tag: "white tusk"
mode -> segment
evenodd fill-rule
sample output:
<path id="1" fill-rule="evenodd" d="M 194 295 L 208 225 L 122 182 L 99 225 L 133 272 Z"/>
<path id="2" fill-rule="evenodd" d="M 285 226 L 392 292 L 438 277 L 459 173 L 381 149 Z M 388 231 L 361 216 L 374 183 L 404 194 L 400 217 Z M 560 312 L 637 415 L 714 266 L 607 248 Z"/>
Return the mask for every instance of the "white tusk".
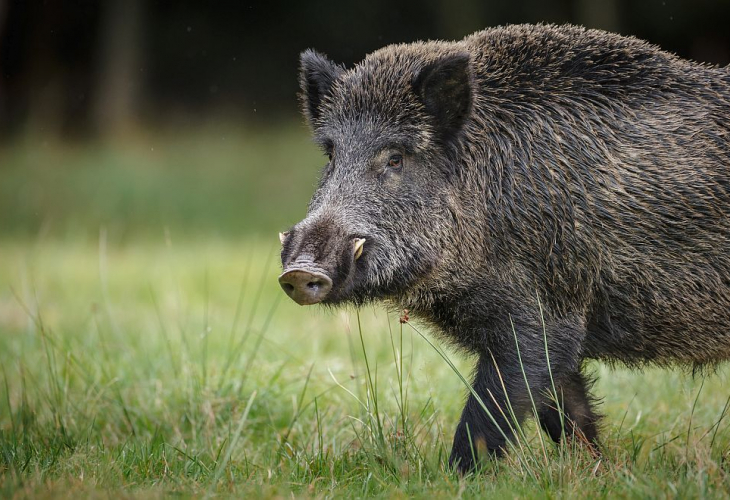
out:
<path id="1" fill-rule="evenodd" d="M 282 245 L 283 245 L 289 233 L 288 231 L 286 232 L 279 232 L 279 238 Z"/>
<path id="2" fill-rule="evenodd" d="M 359 259 L 362 254 L 363 250 L 363 247 L 366 240 L 363 238 L 357 238 L 355 239 L 354 250 L 354 260 L 355 260 Z"/>

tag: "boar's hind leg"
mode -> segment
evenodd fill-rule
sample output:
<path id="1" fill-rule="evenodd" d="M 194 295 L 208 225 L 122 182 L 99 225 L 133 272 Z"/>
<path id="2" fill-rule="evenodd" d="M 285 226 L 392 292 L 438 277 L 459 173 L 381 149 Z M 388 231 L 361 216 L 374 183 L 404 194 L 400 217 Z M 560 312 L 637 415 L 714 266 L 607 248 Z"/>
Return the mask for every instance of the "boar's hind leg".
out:
<path id="1" fill-rule="evenodd" d="M 530 326 L 508 326 L 504 338 L 499 344 L 502 349 L 485 352 L 479 358 L 472 387 L 455 434 L 449 464 L 463 474 L 474 469 L 480 452 L 497 457 L 503 453 L 508 440 L 512 439 L 515 429 L 526 416 L 533 411 L 533 402 L 539 410 L 547 403 L 551 385 L 550 373 L 545 355 L 544 340 L 541 326 L 537 335 L 533 322 Z M 569 379 L 569 374 L 577 371 L 580 363 L 580 340 L 585 333 L 580 323 L 571 325 L 565 324 L 547 326 L 548 341 L 552 374 L 558 380 Z M 516 333 L 521 355 L 508 347 L 515 344 L 513 331 Z M 497 336 L 502 332 L 490 332 L 490 338 Z M 529 385 L 529 390 L 525 383 L 526 378 Z"/>
<path id="2" fill-rule="evenodd" d="M 593 399 L 589 392 L 590 383 L 579 370 L 563 378 L 556 387 L 559 404 L 552 398 L 545 400 L 539 414 L 540 425 L 556 443 L 560 442 L 563 435 L 569 438 L 576 436 L 581 441 L 589 445 L 594 452 L 598 453 L 597 428 L 597 423 L 599 419 L 592 406 Z M 560 404 L 561 410 L 558 410 Z"/>

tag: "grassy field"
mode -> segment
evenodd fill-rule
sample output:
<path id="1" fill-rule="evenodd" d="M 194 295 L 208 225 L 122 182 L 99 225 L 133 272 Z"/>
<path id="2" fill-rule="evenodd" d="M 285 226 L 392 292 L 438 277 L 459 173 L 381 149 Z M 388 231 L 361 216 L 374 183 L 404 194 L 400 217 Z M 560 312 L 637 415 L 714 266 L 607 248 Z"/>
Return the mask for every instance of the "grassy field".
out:
<path id="1" fill-rule="evenodd" d="M 600 377 L 595 392 L 603 398 L 603 457 L 598 461 L 573 442 L 557 447 L 530 423 L 505 460 L 487 463 L 479 475 L 461 479 L 447 471 L 445 462 L 466 389 L 455 369 L 468 376 L 471 361 L 451 351 L 438 352 L 439 338 L 416 323 L 401 325 L 396 315 L 377 308 L 334 312 L 298 306 L 284 297 L 277 284 L 278 231 L 302 214 L 321 160 L 301 129 L 278 134 L 246 133 L 216 150 L 217 132 L 183 142 L 136 140 L 129 147 L 101 146 L 86 148 L 16 146 L 0 155 L 5 180 L 0 186 L 3 230 L 0 245 L 0 497 L 179 496 L 454 497 L 727 497 L 730 487 L 729 371 L 723 368 L 710 377 L 650 369 L 640 373 L 593 364 L 589 368 Z"/>
<path id="2" fill-rule="evenodd" d="M 0 235 L 36 239 L 50 236 L 67 240 L 95 240 L 103 226 L 113 242 L 137 242 L 140 237 L 158 237 L 165 228 L 178 236 L 239 238 L 252 233 L 274 235 L 302 215 L 316 183 L 317 173 L 326 161 L 322 153 L 314 146 L 304 125 L 293 124 L 276 130 L 222 126 L 163 133 L 138 134 L 112 143 L 63 143 L 31 135 L 9 147 L 0 144 Z"/>

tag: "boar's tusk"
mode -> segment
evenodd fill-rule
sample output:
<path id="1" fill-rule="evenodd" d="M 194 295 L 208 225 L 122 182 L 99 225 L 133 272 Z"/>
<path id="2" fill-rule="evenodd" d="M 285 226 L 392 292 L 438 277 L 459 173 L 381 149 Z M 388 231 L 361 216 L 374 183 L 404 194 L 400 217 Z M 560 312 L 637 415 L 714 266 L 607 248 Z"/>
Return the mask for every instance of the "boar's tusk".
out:
<path id="1" fill-rule="evenodd" d="M 363 251 L 363 247 L 366 240 L 363 238 L 356 238 L 354 241 L 354 260 L 355 260 L 359 259 L 362 254 Z"/>
<path id="2" fill-rule="evenodd" d="M 284 232 L 279 232 L 279 238 L 282 245 L 284 244 L 285 240 L 289 233 L 288 231 Z"/>

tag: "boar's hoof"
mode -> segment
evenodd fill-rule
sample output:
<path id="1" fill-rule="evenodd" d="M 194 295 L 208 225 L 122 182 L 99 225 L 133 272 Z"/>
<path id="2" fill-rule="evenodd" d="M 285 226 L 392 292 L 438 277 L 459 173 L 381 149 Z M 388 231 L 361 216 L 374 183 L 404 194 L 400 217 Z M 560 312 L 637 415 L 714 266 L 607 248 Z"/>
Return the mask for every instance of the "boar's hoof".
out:
<path id="1" fill-rule="evenodd" d="M 321 302 L 327 295 L 332 287 L 332 280 L 324 274 L 297 269 L 284 272 L 279 278 L 279 282 L 282 288 L 289 297 L 300 305 L 309 305 Z"/>

